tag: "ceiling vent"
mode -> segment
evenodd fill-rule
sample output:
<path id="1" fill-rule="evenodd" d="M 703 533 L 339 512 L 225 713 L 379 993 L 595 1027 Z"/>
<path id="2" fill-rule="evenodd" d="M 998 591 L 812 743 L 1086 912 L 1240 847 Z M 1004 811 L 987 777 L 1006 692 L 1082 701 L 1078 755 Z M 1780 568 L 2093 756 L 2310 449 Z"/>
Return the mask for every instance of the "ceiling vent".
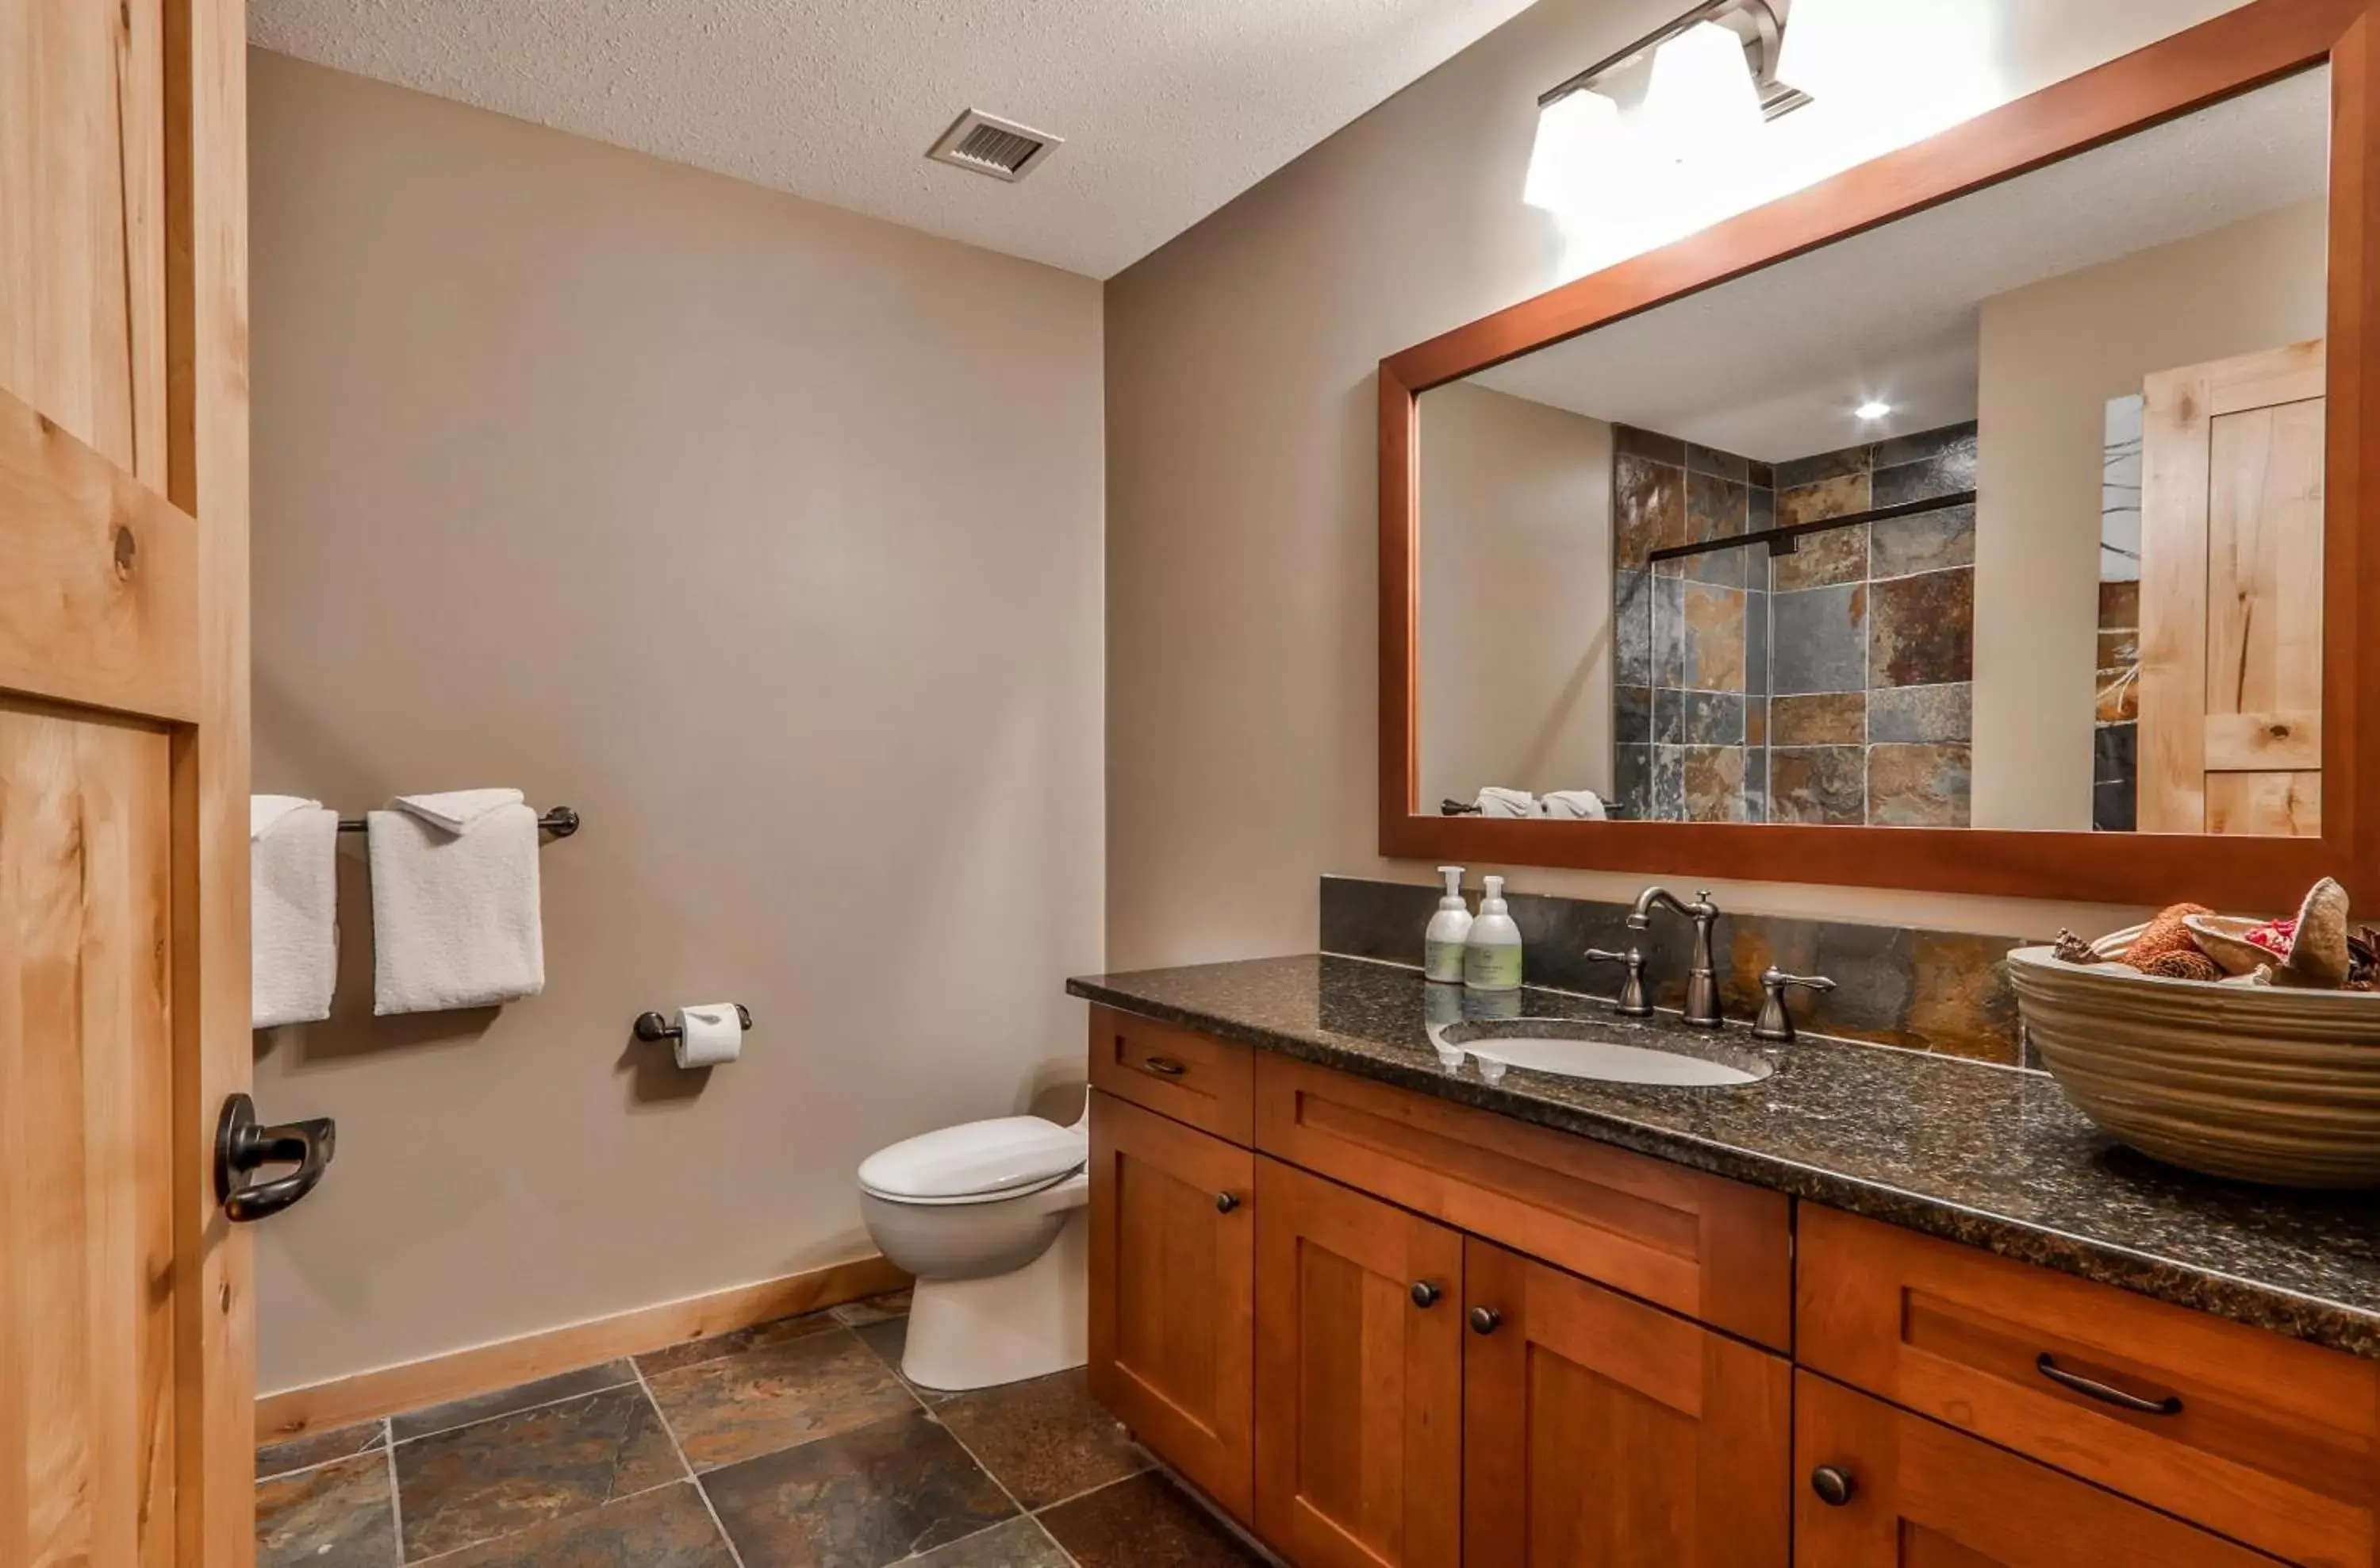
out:
<path id="1" fill-rule="evenodd" d="M 973 172 L 1013 182 L 1022 179 L 1040 164 L 1064 140 L 969 109 L 946 131 L 927 155 L 931 159 Z"/>

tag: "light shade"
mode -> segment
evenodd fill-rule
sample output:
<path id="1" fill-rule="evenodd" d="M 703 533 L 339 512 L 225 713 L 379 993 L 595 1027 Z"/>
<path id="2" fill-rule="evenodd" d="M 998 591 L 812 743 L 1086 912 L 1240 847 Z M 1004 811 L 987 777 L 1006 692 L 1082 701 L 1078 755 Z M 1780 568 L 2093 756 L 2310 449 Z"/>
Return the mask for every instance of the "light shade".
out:
<path id="1" fill-rule="evenodd" d="M 1644 114 L 1646 144 L 1677 164 L 1694 161 L 1739 148 L 1764 123 L 1759 95 L 1741 37 L 1728 27 L 1706 20 L 1659 46 L 1655 55 Z"/>
<path id="2" fill-rule="evenodd" d="M 1523 198 L 1528 204 L 1552 213 L 1576 212 L 1591 201 L 1624 155 L 1618 103 L 1597 92 L 1578 90 L 1542 107 Z"/>

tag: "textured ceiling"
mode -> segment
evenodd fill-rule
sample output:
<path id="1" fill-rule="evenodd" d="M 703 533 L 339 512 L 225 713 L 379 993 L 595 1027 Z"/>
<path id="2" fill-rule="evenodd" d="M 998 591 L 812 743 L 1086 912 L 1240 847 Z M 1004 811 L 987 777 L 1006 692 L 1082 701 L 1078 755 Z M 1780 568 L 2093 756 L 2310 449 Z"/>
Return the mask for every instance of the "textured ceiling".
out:
<path id="1" fill-rule="evenodd" d="M 2330 75 L 2320 68 L 1500 366 L 1472 379 L 1519 396 L 1776 461 L 1974 417 L 1978 309 L 1985 298 L 2319 196 L 2326 189 Z M 1853 425 L 1849 411 L 1870 395 L 1890 399 L 1896 411 L 1884 424 Z"/>
<path id="2" fill-rule="evenodd" d="M 261 46 L 1100 278 L 1141 257 L 1524 8 L 1525 0 L 250 0 L 250 37 Z M 1067 139 L 1065 147 L 1014 186 L 929 162 L 922 155 L 962 109 L 972 106 Z"/>

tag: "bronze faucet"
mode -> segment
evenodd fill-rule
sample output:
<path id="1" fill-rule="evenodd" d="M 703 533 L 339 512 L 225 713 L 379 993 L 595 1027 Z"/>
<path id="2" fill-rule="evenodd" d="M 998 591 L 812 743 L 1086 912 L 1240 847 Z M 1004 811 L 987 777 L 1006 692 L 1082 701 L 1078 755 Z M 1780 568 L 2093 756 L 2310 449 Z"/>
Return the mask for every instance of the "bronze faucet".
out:
<path id="1" fill-rule="evenodd" d="M 1639 896 L 1626 921 L 1630 930 L 1649 930 L 1653 907 L 1663 905 L 1693 921 L 1695 934 L 1682 1020 L 1689 1025 L 1712 1027 L 1721 1025 L 1718 988 L 1712 951 L 1712 930 L 1719 912 L 1707 890 L 1698 893 L 1696 902 L 1687 905 L 1660 885 L 1647 887 Z"/>

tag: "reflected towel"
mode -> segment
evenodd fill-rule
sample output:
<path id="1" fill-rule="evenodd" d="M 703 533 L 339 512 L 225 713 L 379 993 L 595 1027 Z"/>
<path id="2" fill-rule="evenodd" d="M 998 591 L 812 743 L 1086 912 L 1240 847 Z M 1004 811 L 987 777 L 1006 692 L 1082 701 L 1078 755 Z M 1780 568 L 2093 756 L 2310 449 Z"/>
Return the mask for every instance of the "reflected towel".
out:
<path id="1" fill-rule="evenodd" d="M 1490 786 L 1479 791 L 1475 803 L 1481 815 L 1492 818 L 1528 818 L 1542 815 L 1536 796 L 1526 791 Z"/>
<path id="2" fill-rule="evenodd" d="M 1540 799 L 1544 815 L 1552 819 L 1599 820 L 1607 819 L 1607 812 L 1603 801 L 1597 794 L 1589 790 L 1550 791 Z"/>

